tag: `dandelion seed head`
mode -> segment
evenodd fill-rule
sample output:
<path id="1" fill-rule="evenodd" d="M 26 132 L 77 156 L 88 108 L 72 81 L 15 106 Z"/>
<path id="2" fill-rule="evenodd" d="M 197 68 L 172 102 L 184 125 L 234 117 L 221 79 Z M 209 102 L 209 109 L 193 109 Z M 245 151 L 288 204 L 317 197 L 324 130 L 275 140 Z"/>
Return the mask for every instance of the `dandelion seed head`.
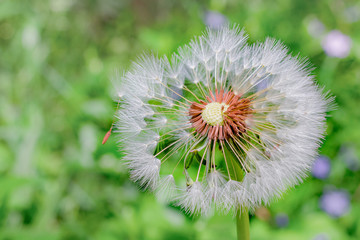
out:
<path id="1" fill-rule="evenodd" d="M 207 214 L 214 207 L 224 212 L 243 208 L 254 210 L 261 205 L 266 205 L 280 196 L 286 189 L 302 182 L 312 167 L 323 135 L 327 106 L 333 101 L 315 85 L 306 61 L 289 55 L 287 48 L 281 43 L 272 39 L 250 45 L 246 43 L 247 37 L 244 31 L 236 26 L 221 28 L 217 30 L 210 29 L 181 48 L 170 58 L 164 57 L 160 58 L 153 54 L 140 57 L 127 72 L 117 77 L 119 83 L 121 95 L 115 130 L 119 135 L 120 146 L 125 155 L 123 159 L 130 170 L 131 178 L 143 187 L 155 192 L 161 201 L 170 201 L 180 206 L 189 214 Z"/>

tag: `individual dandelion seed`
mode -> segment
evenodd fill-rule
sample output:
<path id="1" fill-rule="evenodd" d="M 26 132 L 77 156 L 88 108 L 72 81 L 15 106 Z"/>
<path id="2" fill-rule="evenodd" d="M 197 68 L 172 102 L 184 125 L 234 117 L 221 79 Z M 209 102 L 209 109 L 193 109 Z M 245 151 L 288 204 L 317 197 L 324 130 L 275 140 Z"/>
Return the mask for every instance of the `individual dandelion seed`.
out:
<path id="1" fill-rule="evenodd" d="M 224 27 L 219 30 L 208 30 L 201 36 L 196 38 L 173 54 L 170 61 L 167 57 L 158 58 L 154 55 L 144 55 L 132 64 L 131 68 L 118 79 L 118 83 L 121 87 L 121 97 L 114 130 L 118 135 L 120 146 L 125 155 L 124 159 L 130 171 L 131 178 L 145 188 L 155 191 L 161 200 L 173 201 L 190 214 L 206 214 L 213 206 L 222 211 L 245 209 L 254 210 L 257 206 L 269 204 L 271 200 L 278 197 L 287 189 L 301 182 L 311 168 L 324 132 L 326 110 L 332 99 L 323 94 L 314 82 L 306 61 L 291 56 L 284 45 L 272 39 L 266 39 L 264 43 L 247 44 L 245 32 L 236 27 Z"/>

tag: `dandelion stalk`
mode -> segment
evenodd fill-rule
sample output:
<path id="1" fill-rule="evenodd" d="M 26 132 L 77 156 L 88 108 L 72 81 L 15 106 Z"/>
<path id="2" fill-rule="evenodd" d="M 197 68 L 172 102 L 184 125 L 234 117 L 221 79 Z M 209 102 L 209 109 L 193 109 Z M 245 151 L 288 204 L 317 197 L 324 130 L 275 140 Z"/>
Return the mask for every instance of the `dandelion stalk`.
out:
<path id="1" fill-rule="evenodd" d="M 249 215 L 247 210 L 243 210 L 239 209 L 237 211 L 236 217 L 237 223 L 236 221 L 237 233 L 237 239 L 240 240 L 249 240 L 250 238 L 250 232 L 249 219 Z"/>
<path id="2" fill-rule="evenodd" d="M 248 210 L 245 208 L 238 208 L 236 212 L 236 222 L 237 236 L 237 240 L 250 240 L 250 232 L 249 215 Z M 238 179 L 238 181 L 241 181 L 243 179 Z M 239 176 L 241 176 L 240 173 Z"/>
<path id="3" fill-rule="evenodd" d="M 250 233 L 249 216 L 248 209 L 246 208 L 237 208 L 236 211 L 236 222 L 237 236 L 237 240 L 249 240 L 250 238 Z M 237 181 L 241 182 L 243 180 L 244 176 L 244 172 L 239 164 L 236 160 L 237 159 L 232 156 L 231 152 L 226 152 L 225 150 L 224 154 L 227 154 L 226 158 L 231 160 L 231 165 L 231 177 Z"/>

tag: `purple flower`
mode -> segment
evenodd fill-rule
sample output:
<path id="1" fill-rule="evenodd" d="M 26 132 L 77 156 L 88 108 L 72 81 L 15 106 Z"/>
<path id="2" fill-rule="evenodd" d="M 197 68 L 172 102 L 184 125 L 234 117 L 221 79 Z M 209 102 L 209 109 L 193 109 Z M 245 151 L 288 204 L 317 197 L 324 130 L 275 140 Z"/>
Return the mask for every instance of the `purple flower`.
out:
<path id="1" fill-rule="evenodd" d="M 351 46 L 352 45 L 352 41 L 350 37 L 341 33 L 340 31 L 334 30 L 330 32 L 325 37 L 322 42 L 322 46 L 326 54 L 331 57 L 345 58 L 349 55 Z"/>
<path id="2" fill-rule="evenodd" d="M 327 234 L 323 233 L 321 233 L 317 235 L 311 240 L 330 240 L 330 239 Z"/>
<path id="3" fill-rule="evenodd" d="M 355 5 L 356 6 L 352 6 L 344 10 L 344 16 L 347 22 L 352 23 L 354 23 L 360 20 L 360 7 Z"/>
<path id="4" fill-rule="evenodd" d="M 210 28 L 215 29 L 219 29 L 225 25 L 229 24 L 228 23 L 228 21 L 226 17 L 220 13 L 219 12 L 211 11 L 206 11 L 204 15 L 204 23 Z"/>
<path id="5" fill-rule="evenodd" d="M 350 197 L 348 193 L 344 190 L 335 190 L 324 193 L 320 199 L 320 206 L 322 210 L 323 210 L 331 216 L 336 218 L 342 216 L 347 213 L 350 207 Z"/>
<path id="6" fill-rule="evenodd" d="M 310 21 L 307 27 L 307 29 L 310 35 L 315 38 L 319 38 L 323 35 L 325 28 L 323 23 L 317 19 L 314 19 Z"/>
<path id="7" fill-rule="evenodd" d="M 354 171 L 355 171 L 359 170 L 360 166 L 360 160 L 357 156 L 355 149 L 353 147 L 343 146 L 340 149 L 339 155 L 341 160 L 343 160 L 349 170 Z"/>
<path id="8" fill-rule="evenodd" d="M 329 158 L 325 156 L 321 155 L 315 161 L 312 168 L 312 175 L 316 178 L 321 179 L 325 179 L 329 176 L 331 168 L 331 164 Z"/>
<path id="9" fill-rule="evenodd" d="M 284 228 L 288 226 L 289 220 L 288 215 L 284 213 L 279 213 L 281 214 L 276 215 L 275 219 L 276 225 L 280 228 Z"/>

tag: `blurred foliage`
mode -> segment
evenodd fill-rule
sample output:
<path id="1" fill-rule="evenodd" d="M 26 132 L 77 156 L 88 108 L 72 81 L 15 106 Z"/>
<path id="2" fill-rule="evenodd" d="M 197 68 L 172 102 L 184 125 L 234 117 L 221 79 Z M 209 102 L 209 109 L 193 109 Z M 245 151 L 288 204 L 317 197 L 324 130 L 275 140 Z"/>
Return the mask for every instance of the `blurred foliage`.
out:
<path id="1" fill-rule="evenodd" d="M 138 191 L 138 186 L 128 180 L 128 174 L 120 162 L 121 155 L 117 150 L 116 139 L 111 138 L 106 145 L 101 145 L 101 140 L 111 124 L 113 111 L 116 107 L 111 98 L 111 79 L 115 69 L 122 71 L 144 51 L 152 51 L 168 55 L 205 29 L 203 18 L 206 10 L 218 11 L 225 15 L 231 23 L 237 23 L 249 33 L 250 41 L 264 40 L 267 35 L 284 41 L 294 55 L 307 56 L 315 68 L 314 72 L 320 85 L 336 96 L 337 110 L 332 112 L 328 122 L 328 133 L 320 152 L 331 158 L 332 167 L 330 177 L 324 181 L 310 177 L 301 185 L 288 191 L 283 198 L 265 209 L 266 217 L 259 213 L 251 216 L 251 229 L 252 239 L 360 239 L 360 171 L 348 167 L 349 153 L 357 162 L 360 152 L 360 19 L 349 18 L 351 8 L 360 11 L 360 5 L 357 0 L 288 1 L 284 0 L 267 1 L 261 0 L 244 1 L 230 0 L 173 1 L 167 0 L 50 0 L 0 0 L 0 239 L 101 239 L 105 240 L 120 239 L 235 239 L 235 224 L 232 216 L 215 215 L 207 217 L 190 217 L 176 208 L 158 203 L 150 193 Z M 351 53 L 346 59 L 327 58 L 321 47 L 321 36 L 317 38 L 309 34 L 309 26 L 316 19 L 324 24 L 324 33 L 336 28 L 352 38 Z M 333 188 L 346 189 L 351 195 L 351 210 L 341 218 L 331 218 L 319 208 L 319 198 L 325 190 Z M 279 212 L 289 215 L 289 224 L 283 228 L 277 227 L 273 219 Z"/>

